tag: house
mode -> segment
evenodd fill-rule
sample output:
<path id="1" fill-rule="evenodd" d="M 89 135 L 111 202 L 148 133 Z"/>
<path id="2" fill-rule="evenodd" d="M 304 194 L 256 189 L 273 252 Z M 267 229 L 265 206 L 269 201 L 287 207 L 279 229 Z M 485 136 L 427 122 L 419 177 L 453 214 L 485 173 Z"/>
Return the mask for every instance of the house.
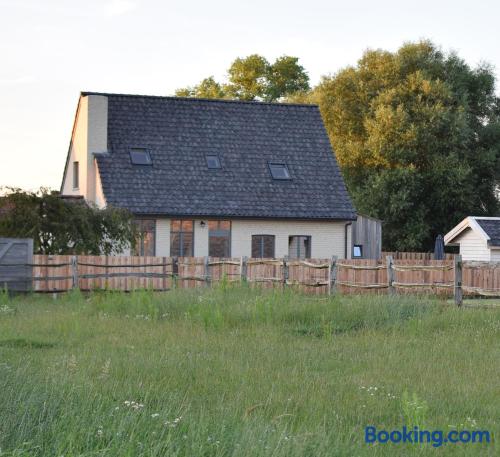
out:
<path id="1" fill-rule="evenodd" d="M 340 172 L 317 106 L 303 105 L 83 92 L 79 99 L 60 193 L 66 197 L 83 197 L 101 207 L 108 205 L 129 209 L 135 216 L 143 234 L 134 254 L 141 255 L 176 256 L 253 257 L 328 258 L 334 255 L 342 258 L 351 256 L 351 224 L 357 216 Z"/>
<path id="2" fill-rule="evenodd" d="M 446 245 L 459 246 L 461 255 L 463 260 L 494 261 L 500 261 L 500 217 L 481 217 L 469 216 L 461 222 L 445 235 L 444 240 Z"/>

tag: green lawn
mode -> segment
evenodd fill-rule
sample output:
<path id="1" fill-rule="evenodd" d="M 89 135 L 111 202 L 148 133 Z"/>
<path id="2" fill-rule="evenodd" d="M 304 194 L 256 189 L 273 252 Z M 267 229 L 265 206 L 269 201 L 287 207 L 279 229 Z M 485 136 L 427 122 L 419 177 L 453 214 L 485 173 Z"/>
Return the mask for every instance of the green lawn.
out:
<path id="1" fill-rule="evenodd" d="M 77 293 L 59 297 L 37 296 L 11 298 L 0 293 L 0 456 L 313 456 L 500 455 L 500 445 L 494 441 L 500 431 L 500 309 L 458 309 L 443 302 L 420 297 L 321 297 L 223 286 L 212 290 L 181 290 L 160 294 L 144 291 L 127 294 L 105 292 L 84 296 Z M 446 444 L 437 449 L 428 444 L 364 444 L 364 427 L 370 425 L 389 430 L 405 425 L 429 429 L 479 429 L 493 432 L 492 444 Z"/>

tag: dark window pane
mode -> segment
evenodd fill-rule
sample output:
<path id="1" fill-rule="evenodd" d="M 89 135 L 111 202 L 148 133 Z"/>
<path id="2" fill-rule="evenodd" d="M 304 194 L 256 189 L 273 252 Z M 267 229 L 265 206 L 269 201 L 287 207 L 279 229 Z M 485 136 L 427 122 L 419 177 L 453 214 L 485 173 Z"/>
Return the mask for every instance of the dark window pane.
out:
<path id="1" fill-rule="evenodd" d="M 289 258 L 297 258 L 301 259 L 310 258 L 311 252 L 311 236 L 289 236 Z"/>
<path id="2" fill-rule="evenodd" d="M 275 237 L 271 235 L 267 235 L 263 236 L 263 257 L 266 258 L 274 258 L 275 256 Z"/>
<path id="3" fill-rule="evenodd" d="M 230 257 L 230 228 L 231 226 L 230 221 L 208 221 L 209 231 L 209 255 L 215 257 Z"/>
<path id="4" fill-rule="evenodd" d="M 74 161 L 73 164 L 73 188 L 75 189 L 79 188 L 79 163 L 78 161 Z"/>
<path id="5" fill-rule="evenodd" d="M 209 236 L 209 256 L 216 257 L 230 257 L 229 240 L 229 236 Z"/>
<path id="6" fill-rule="evenodd" d="M 155 220 L 134 220 L 136 231 L 136 238 L 135 247 L 133 251 L 133 255 L 144 256 L 155 256 Z"/>
<path id="7" fill-rule="evenodd" d="M 261 237 L 257 235 L 258 236 L 252 236 L 252 240 L 251 255 L 254 258 L 260 258 L 261 256 Z"/>
<path id="8" fill-rule="evenodd" d="M 274 251 L 275 241 L 275 237 L 272 235 L 252 235 L 252 257 L 257 258 L 274 258 L 275 254 Z"/>
<path id="9" fill-rule="evenodd" d="M 290 175 L 286 164 L 284 164 L 270 163 L 269 165 L 271 173 L 273 179 L 290 179 Z"/>
<path id="10" fill-rule="evenodd" d="M 172 232 L 170 238 L 170 256 L 180 256 L 181 249 L 180 246 L 180 233 L 178 233 Z"/>
<path id="11" fill-rule="evenodd" d="M 206 155 L 206 159 L 208 168 L 211 169 L 216 169 L 221 168 L 221 166 L 219 158 L 217 155 Z"/>
<path id="12" fill-rule="evenodd" d="M 193 233 L 191 232 L 186 232 L 182 234 L 182 247 L 181 254 L 179 255 L 186 257 L 193 256 Z"/>
<path id="13" fill-rule="evenodd" d="M 135 165 L 151 165 L 152 163 L 151 158 L 149 153 L 150 152 L 145 149 L 136 148 L 132 148 L 131 150 L 130 148 L 130 155 L 131 163 Z"/>

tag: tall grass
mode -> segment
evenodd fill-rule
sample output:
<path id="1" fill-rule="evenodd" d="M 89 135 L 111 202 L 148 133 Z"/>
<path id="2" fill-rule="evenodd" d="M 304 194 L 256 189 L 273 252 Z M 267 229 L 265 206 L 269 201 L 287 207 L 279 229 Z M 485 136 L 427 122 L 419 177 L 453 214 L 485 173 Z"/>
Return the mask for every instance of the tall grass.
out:
<path id="1" fill-rule="evenodd" d="M 54 299 L 48 296 L 9 297 L 0 293 L 0 456 L 244 456 L 429 455 L 437 450 L 429 445 L 365 445 L 362 432 L 367 424 L 389 429 L 419 421 L 429 428 L 448 430 L 452 427 L 488 429 L 498 434 L 500 335 L 500 312 L 496 310 L 459 310 L 423 297 L 310 297 L 287 291 L 269 291 L 227 285 L 212 289 L 178 290 L 163 294 L 142 290 L 126 294 L 108 291 L 86 295 L 76 292 Z M 437 451 L 443 455 L 498 455 L 499 447 L 495 444 L 447 445 Z"/>

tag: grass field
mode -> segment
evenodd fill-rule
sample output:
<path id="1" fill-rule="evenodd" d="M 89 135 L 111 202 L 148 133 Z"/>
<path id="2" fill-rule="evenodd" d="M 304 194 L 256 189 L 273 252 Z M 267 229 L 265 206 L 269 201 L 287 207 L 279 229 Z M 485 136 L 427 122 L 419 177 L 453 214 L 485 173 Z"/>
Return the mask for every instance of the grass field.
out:
<path id="1" fill-rule="evenodd" d="M 50 296 L 9 297 L 0 293 L 0 456 L 320 456 L 500 455 L 500 445 L 494 441 L 500 431 L 500 309 L 460 309 L 423 297 L 308 297 L 298 294 L 224 287 L 211 290 L 180 290 L 163 294 L 141 291 L 128 294 L 105 292 L 85 296 L 75 293 L 54 299 Z M 494 436 L 491 444 L 446 444 L 438 449 L 429 444 L 364 444 L 364 427 L 370 425 L 389 430 L 404 426 L 448 431 L 454 428 L 489 430 Z"/>

